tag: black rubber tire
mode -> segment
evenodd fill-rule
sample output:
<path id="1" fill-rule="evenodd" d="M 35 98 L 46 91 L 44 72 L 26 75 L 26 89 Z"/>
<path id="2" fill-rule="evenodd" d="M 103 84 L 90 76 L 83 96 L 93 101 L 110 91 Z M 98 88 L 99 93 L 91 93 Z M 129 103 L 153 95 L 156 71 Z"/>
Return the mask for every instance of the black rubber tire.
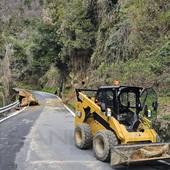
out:
<path id="1" fill-rule="evenodd" d="M 81 124 L 76 126 L 75 130 L 74 131 L 74 137 L 75 145 L 80 149 L 86 149 L 92 147 L 92 133 L 91 129 L 89 125 L 85 123 L 83 123 Z"/>
<path id="2" fill-rule="evenodd" d="M 116 134 L 109 130 L 100 130 L 102 131 L 98 131 L 95 135 L 93 141 L 93 148 L 95 156 L 95 157 L 99 160 L 106 162 L 110 161 L 111 151 L 111 149 L 113 146 L 118 144 L 118 140 Z"/>

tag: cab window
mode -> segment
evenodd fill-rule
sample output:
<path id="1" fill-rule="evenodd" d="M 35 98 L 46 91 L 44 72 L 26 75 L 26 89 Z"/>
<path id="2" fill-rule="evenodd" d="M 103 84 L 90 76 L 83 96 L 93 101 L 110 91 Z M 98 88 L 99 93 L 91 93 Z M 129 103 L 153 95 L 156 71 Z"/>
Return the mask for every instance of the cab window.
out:
<path id="1" fill-rule="evenodd" d="M 106 104 L 106 108 L 108 108 L 108 107 L 112 109 L 113 107 L 113 91 L 111 90 L 101 90 L 103 91 L 99 91 L 97 98 L 96 98 L 98 102 L 101 102 Z"/>

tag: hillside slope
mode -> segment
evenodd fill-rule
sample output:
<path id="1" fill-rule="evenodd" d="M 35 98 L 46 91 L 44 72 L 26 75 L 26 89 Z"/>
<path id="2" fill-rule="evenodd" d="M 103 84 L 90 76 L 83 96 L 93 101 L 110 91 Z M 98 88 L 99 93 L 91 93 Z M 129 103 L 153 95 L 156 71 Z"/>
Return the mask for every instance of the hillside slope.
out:
<path id="1" fill-rule="evenodd" d="M 19 87 L 35 89 L 47 91 L 57 94 L 67 103 L 74 106 L 75 102 L 75 88 L 82 87 L 82 80 L 84 87 L 96 88 L 102 85 L 112 85 L 114 80 L 119 80 L 122 85 L 130 85 L 147 87 L 152 86 L 157 90 L 159 94 L 160 112 L 164 114 L 164 119 L 169 120 L 170 96 L 170 5 L 169 0 L 92 0 L 5 0 L 1 0 L 0 5 L 0 62 L 1 66 L 0 77 L 0 100 L 2 104 L 2 98 L 9 99 L 10 89 L 17 86 Z M 161 134 L 169 135 L 169 131 L 164 130 Z"/>
<path id="2" fill-rule="evenodd" d="M 0 58 L 3 59 L 5 55 L 5 48 L 8 43 L 12 44 L 13 52 L 9 58 L 10 62 L 11 76 L 10 86 L 16 85 L 29 84 L 35 88 L 46 90 L 57 93 L 64 96 L 72 89 L 81 86 L 81 82 L 85 80 L 85 86 L 92 87 L 97 87 L 103 85 L 111 85 L 114 80 L 118 80 L 123 84 L 144 86 L 154 86 L 161 96 L 170 96 L 170 42 L 169 38 L 170 32 L 170 5 L 168 0 L 144 0 L 140 1 L 132 0 L 89 0 L 47 0 L 49 1 L 42 0 L 36 1 L 32 0 L 16 1 L 1 1 L 0 17 Z M 3 79 L 1 83 L 3 87 Z M 3 77 L 3 70 L 1 74 Z"/>

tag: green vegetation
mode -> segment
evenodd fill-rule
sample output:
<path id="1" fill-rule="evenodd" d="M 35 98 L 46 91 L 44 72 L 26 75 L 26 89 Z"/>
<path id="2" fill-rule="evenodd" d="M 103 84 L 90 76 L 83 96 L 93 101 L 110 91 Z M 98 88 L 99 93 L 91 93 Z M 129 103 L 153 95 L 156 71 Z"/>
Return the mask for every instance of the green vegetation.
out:
<path id="1" fill-rule="evenodd" d="M 170 18 L 170 5 L 169 0 L 70 0 L 38 0 L 40 1 L 27 0 L 14 2 L 11 0 L 1 0 L 0 7 L 0 62 L 1 66 L 0 77 L 0 105 L 3 97 L 8 100 L 11 88 L 16 87 L 38 90 L 42 90 L 54 93 L 61 97 L 70 107 L 74 107 L 75 101 L 75 88 L 82 86 L 82 81 L 86 82 L 83 87 L 92 87 L 96 88 L 102 85 L 112 85 L 114 80 L 119 80 L 122 84 L 146 87 L 153 86 L 159 95 L 159 119 L 155 122 L 156 128 L 163 140 L 169 139 L 170 117 Z"/>
<path id="2" fill-rule="evenodd" d="M 32 87 L 58 94 L 63 97 L 66 101 L 70 101 L 67 96 L 73 97 L 73 95 L 68 93 L 73 93 L 75 87 L 80 87 L 82 80 L 85 81 L 87 87 L 97 87 L 101 85 L 111 85 L 114 80 L 119 80 L 121 84 L 136 85 L 145 87 L 152 86 L 157 90 L 161 99 L 170 98 L 170 28 L 170 5 L 168 0 L 112 0 L 68 0 L 39 0 L 39 4 L 38 9 L 33 0 L 25 0 L 14 9 L 6 10 L 5 17 L 0 12 L 0 59 L 3 59 L 5 55 L 5 46 L 11 42 L 14 52 L 10 58 L 10 66 L 12 77 L 10 83 L 10 87 L 16 86 L 23 87 Z M 35 12 L 34 15 L 30 15 L 31 10 Z M 161 102 L 161 107 L 164 107 L 165 103 Z M 0 72 L 1 78 L 4 73 Z"/>

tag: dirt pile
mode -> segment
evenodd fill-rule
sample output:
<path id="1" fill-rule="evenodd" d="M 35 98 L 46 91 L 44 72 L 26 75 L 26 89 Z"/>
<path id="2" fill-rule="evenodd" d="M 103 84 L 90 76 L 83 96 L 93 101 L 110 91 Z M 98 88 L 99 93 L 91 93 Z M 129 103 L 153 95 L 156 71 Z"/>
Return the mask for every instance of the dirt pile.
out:
<path id="1" fill-rule="evenodd" d="M 28 106 L 34 105 L 38 105 L 39 103 L 37 99 L 35 97 L 30 91 L 24 90 L 20 90 L 19 93 L 19 99 L 21 108 L 23 106 L 27 106 L 30 105 Z"/>
<path id="2" fill-rule="evenodd" d="M 168 157 L 170 156 L 166 153 L 169 151 L 169 146 L 167 145 L 163 145 L 165 146 L 152 146 L 148 147 L 148 146 L 141 148 L 135 151 L 132 155 L 132 159 L 134 160 L 138 160 L 147 158 L 162 157 Z"/>

